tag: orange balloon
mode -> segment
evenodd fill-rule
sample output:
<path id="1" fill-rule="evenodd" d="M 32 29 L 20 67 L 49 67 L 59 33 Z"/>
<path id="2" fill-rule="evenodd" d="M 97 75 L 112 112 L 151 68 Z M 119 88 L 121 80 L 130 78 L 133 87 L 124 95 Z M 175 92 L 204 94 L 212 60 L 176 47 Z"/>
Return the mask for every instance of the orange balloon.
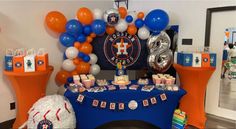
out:
<path id="1" fill-rule="evenodd" d="M 66 83 L 67 82 L 67 78 L 70 76 L 69 72 L 65 71 L 66 70 L 63 70 L 59 71 L 56 75 L 55 80 L 57 85 L 60 86 Z"/>
<path id="2" fill-rule="evenodd" d="M 86 41 L 87 42 L 91 43 L 93 40 L 94 39 L 90 36 L 87 36 Z"/>
<path id="3" fill-rule="evenodd" d="M 77 17 L 80 22 L 86 25 L 91 24 L 93 20 L 93 13 L 90 11 L 91 10 L 85 7 L 83 7 L 81 8 L 77 11 Z"/>
<path id="4" fill-rule="evenodd" d="M 127 13 L 127 11 L 125 7 L 119 7 L 118 9 L 120 16 L 120 17 L 124 19 L 126 17 Z"/>
<path id="5" fill-rule="evenodd" d="M 78 65 L 80 61 L 80 59 L 79 58 L 75 58 L 74 60 L 73 58 L 73 63 L 76 65 Z"/>
<path id="6" fill-rule="evenodd" d="M 70 73 L 72 75 L 70 76 L 78 75 L 77 71 L 75 70 Z"/>
<path id="7" fill-rule="evenodd" d="M 114 34 L 115 32 L 115 27 L 111 26 L 107 26 L 106 29 L 106 33 L 110 35 Z"/>
<path id="8" fill-rule="evenodd" d="M 91 33 L 90 35 L 93 39 L 94 37 L 95 39 L 96 35 L 95 33 Z"/>
<path id="9" fill-rule="evenodd" d="M 61 13 L 57 11 L 52 11 L 50 12 L 46 15 L 45 20 L 47 27 L 51 29 L 52 31 L 60 33 L 65 32 L 66 28 L 65 30 L 65 26 L 67 22 L 67 21 L 66 17 Z"/>
<path id="10" fill-rule="evenodd" d="M 75 42 L 74 45 L 75 48 L 79 49 L 81 47 L 81 43 L 77 42 Z"/>
<path id="11" fill-rule="evenodd" d="M 82 61 L 77 65 L 76 70 L 78 74 L 85 74 L 89 73 L 90 69 L 90 64 L 83 61 Z"/>
<path id="12" fill-rule="evenodd" d="M 91 44 L 87 42 L 86 42 L 84 43 L 83 43 L 79 49 L 80 52 L 82 52 L 86 54 L 90 54 L 92 52 L 93 48 Z"/>
<path id="13" fill-rule="evenodd" d="M 129 25 L 127 31 L 130 35 L 135 35 L 137 33 L 137 29 L 135 25 Z"/>
<path id="14" fill-rule="evenodd" d="M 139 12 L 137 15 L 138 20 L 139 19 L 143 19 L 144 17 L 144 13 L 143 12 Z"/>

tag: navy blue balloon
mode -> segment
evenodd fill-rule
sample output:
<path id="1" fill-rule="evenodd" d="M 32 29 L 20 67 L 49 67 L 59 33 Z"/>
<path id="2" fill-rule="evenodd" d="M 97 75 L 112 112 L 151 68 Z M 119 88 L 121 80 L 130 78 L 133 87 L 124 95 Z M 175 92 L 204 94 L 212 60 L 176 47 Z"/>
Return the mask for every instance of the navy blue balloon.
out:
<path id="1" fill-rule="evenodd" d="M 64 46 L 67 47 L 73 46 L 75 41 L 75 38 L 71 35 L 67 33 L 62 33 L 59 38 L 60 43 Z"/>
<path id="2" fill-rule="evenodd" d="M 164 30 L 167 26 L 169 22 L 169 18 L 167 13 L 165 11 L 158 9 L 154 10 L 153 10 L 150 12 L 148 14 L 145 18 L 145 24 L 148 28 L 150 30 L 156 32 Z"/>
<path id="3" fill-rule="evenodd" d="M 144 23 L 145 22 L 141 19 L 137 19 L 135 22 L 135 26 L 138 28 L 139 28 L 143 27 Z"/>
<path id="4" fill-rule="evenodd" d="M 101 34 L 105 33 L 106 29 L 106 23 L 102 20 L 96 19 L 98 20 L 94 20 L 91 26 L 92 27 L 92 31 L 97 35 L 101 35 Z"/>
<path id="5" fill-rule="evenodd" d="M 126 16 L 126 20 L 125 18 L 126 22 L 131 23 L 133 21 L 133 17 L 130 15 Z"/>
<path id="6" fill-rule="evenodd" d="M 83 61 L 88 62 L 90 61 L 90 57 L 87 55 L 86 54 L 83 58 Z"/>
<path id="7" fill-rule="evenodd" d="M 77 38 L 77 41 L 81 43 L 85 42 L 86 40 L 86 36 L 84 34 L 80 34 Z"/>
<path id="8" fill-rule="evenodd" d="M 92 29 L 90 25 L 86 25 L 85 27 L 84 25 L 83 32 L 85 35 L 90 35 L 92 33 Z"/>
<path id="9" fill-rule="evenodd" d="M 83 26 L 82 25 L 78 20 L 72 19 L 73 20 L 69 20 L 66 24 L 66 31 L 71 34 L 81 34 L 83 30 Z"/>
<path id="10" fill-rule="evenodd" d="M 74 82 L 73 77 L 68 77 L 67 79 L 67 83 L 73 83 Z"/>
<path id="11" fill-rule="evenodd" d="M 79 52 L 78 57 L 83 59 L 85 55 L 83 52 Z"/>

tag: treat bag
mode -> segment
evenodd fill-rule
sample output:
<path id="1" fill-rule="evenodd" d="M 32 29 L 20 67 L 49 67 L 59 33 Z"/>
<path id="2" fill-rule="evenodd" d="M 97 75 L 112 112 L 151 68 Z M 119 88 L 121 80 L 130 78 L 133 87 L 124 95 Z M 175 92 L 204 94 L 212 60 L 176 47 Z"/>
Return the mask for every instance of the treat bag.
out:
<path id="1" fill-rule="evenodd" d="M 23 49 L 17 49 L 14 54 L 13 59 L 13 72 L 24 72 L 24 59 L 25 53 Z"/>
<path id="2" fill-rule="evenodd" d="M 209 53 L 202 53 L 202 67 L 210 67 L 210 57 Z"/>
<path id="3" fill-rule="evenodd" d="M 210 66 L 212 67 L 216 67 L 216 57 L 217 59 L 216 53 L 210 53 Z"/>
<path id="4" fill-rule="evenodd" d="M 48 53 L 44 51 L 46 50 L 44 49 L 39 49 L 36 56 L 36 70 L 39 71 L 45 71 L 47 69 L 48 65 Z"/>
<path id="5" fill-rule="evenodd" d="M 202 55 L 201 53 L 193 53 L 193 58 L 192 67 L 201 67 Z"/>
<path id="6" fill-rule="evenodd" d="M 183 58 L 183 64 L 181 65 L 186 66 L 192 66 L 192 61 L 193 57 L 192 53 L 184 53 L 182 54 Z"/>
<path id="7" fill-rule="evenodd" d="M 24 58 L 24 72 L 34 72 L 35 70 L 35 51 L 33 49 L 29 49 L 28 51 L 27 49 L 26 56 Z"/>
<path id="8" fill-rule="evenodd" d="M 5 70 L 8 71 L 13 71 L 13 60 L 14 50 L 12 49 L 8 49 L 6 50 L 5 59 Z"/>

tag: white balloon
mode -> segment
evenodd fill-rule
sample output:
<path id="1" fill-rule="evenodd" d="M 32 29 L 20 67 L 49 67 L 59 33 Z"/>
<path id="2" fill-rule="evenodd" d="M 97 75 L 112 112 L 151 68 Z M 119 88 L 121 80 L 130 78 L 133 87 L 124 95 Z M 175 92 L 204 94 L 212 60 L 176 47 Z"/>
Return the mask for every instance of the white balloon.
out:
<path id="1" fill-rule="evenodd" d="M 90 53 L 92 54 L 89 54 L 90 59 L 89 63 L 93 65 L 93 64 L 97 64 L 96 63 L 98 59 L 98 58 L 94 53 Z"/>
<path id="2" fill-rule="evenodd" d="M 66 71 L 70 72 L 74 70 L 76 67 L 71 59 L 67 59 L 65 60 L 64 60 L 62 64 L 62 68 Z"/>
<path id="3" fill-rule="evenodd" d="M 79 52 L 77 48 L 73 47 L 68 47 L 65 52 L 67 58 L 69 59 L 73 59 L 77 57 Z"/>
<path id="4" fill-rule="evenodd" d="M 145 27 L 141 27 L 138 31 L 138 37 L 143 40 L 148 39 L 150 35 L 150 31 Z"/>
<path id="5" fill-rule="evenodd" d="M 137 18 L 137 12 L 135 11 L 129 11 L 127 15 L 128 16 L 129 15 L 133 17 L 133 21 L 130 23 L 127 24 L 133 24 Z"/>
<path id="6" fill-rule="evenodd" d="M 94 20 L 95 19 L 102 19 L 103 17 L 103 13 L 101 9 L 95 8 L 93 11 Z"/>
<path id="7" fill-rule="evenodd" d="M 127 22 L 123 19 L 120 19 L 118 23 L 115 27 L 115 29 L 119 32 L 123 32 L 127 30 L 128 26 Z"/>
<path id="8" fill-rule="evenodd" d="M 95 64 L 91 65 L 90 69 L 90 73 L 94 75 L 97 75 L 100 71 L 101 70 L 99 65 Z"/>

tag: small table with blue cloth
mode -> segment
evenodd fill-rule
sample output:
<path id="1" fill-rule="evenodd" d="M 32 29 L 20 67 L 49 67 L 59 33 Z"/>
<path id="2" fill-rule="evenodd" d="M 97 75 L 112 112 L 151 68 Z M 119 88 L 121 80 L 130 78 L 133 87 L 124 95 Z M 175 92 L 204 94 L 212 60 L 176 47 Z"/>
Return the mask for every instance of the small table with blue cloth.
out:
<path id="1" fill-rule="evenodd" d="M 75 93 L 67 89 L 64 96 L 67 97 L 72 105 L 76 115 L 77 122 L 76 127 L 80 129 L 93 129 L 102 125 L 113 121 L 128 120 L 138 120 L 146 122 L 163 129 L 171 129 L 172 125 L 172 119 L 174 111 L 178 104 L 178 103 L 182 96 L 186 94 L 186 93 L 182 88 L 177 91 L 171 91 L 161 90 L 155 89 L 150 92 L 141 91 L 141 86 L 136 90 L 130 90 L 128 89 L 124 90 L 118 89 L 114 91 L 105 90 L 104 92 L 100 92 L 96 93 L 92 92 L 87 92 L 80 93 L 85 96 L 84 100 L 81 104 L 77 100 L 79 93 Z M 94 99 L 100 100 L 108 102 L 116 102 L 116 103 L 121 102 L 125 103 L 124 110 L 119 110 L 117 106 L 115 110 L 109 110 L 109 103 L 107 104 L 106 108 L 96 107 L 91 106 Z M 153 105 L 150 102 L 148 107 L 143 107 L 142 100 L 156 96 L 157 103 Z M 129 108 L 127 103 L 132 100 L 138 101 L 138 105 L 137 109 L 133 110 Z M 163 101 L 158 96 L 165 93 L 167 100 Z M 130 85 L 137 84 L 137 81 L 132 80 Z"/>

